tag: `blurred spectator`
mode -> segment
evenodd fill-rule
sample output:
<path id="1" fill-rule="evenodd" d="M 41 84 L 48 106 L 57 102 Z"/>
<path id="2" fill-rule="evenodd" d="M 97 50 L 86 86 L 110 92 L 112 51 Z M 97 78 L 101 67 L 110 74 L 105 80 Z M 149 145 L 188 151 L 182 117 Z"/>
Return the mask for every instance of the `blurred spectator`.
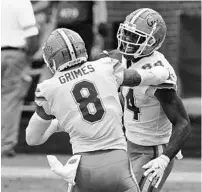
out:
<path id="1" fill-rule="evenodd" d="M 90 60 L 94 60 L 96 55 L 104 49 L 104 40 L 107 35 L 107 9 L 105 1 L 59 1 L 59 4 L 57 6 L 57 13 L 55 23 L 55 28 L 68 28 L 75 31 L 80 34 L 86 45 L 87 52 Z M 45 79 L 52 77 L 52 75 L 48 68 L 45 65 L 41 76 L 39 82 L 41 82 Z"/>
<path id="2" fill-rule="evenodd" d="M 32 79 L 28 74 L 28 70 L 31 56 L 33 55 L 38 48 L 38 30 L 36 26 L 35 19 L 31 3 L 29 0 L 21 0 L 20 2 L 15 0 L 2 0 L 1 5 L 1 73 L 1 156 L 11 157 L 15 155 L 14 148 L 18 141 L 19 126 L 21 115 L 21 107 L 22 107 L 24 98 L 28 90 L 30 83 Z"/>
<path id="3" fill-rule="evenodd" d="M 108 16 L 106 2 L 104 1 L 94 1 L 93 14 L 94 19 L 93 20 L 93 32 L 94 34 L 93 45 L 91 49 L 91 53 L 90 56 L 93 61 L 98 54 L 98 53 L 102 52 L 105 46 L 105 38 L 108 34 L 107 21 Z"/>
<path id="4" fill-rule="evenodd" d="M 40 67 L 43 65 L 44 65 L 44 63 L 42 55 L 42 47 L 46 39 L 49 35 L 56 27 L 56 23 L 57 7 L 59 1 L 32 1 L 32 4 L 36 20 L 36 23 L 39 30 L 39 43 L 40 45 L 37 51 L 34 55 L 32 59 L 33 59 L 33 66 Z"/>
<path id="5" fill-rule="evenodd" d="M 57 28 L 68 28 L 73 30 L 79 33 L 84 40 L 85 44 L 86 42 L 86 47 L 88 55 L 89 55 L 90 59 L 93 59 L 93 56 L 91 54 L 91 50 L 93 46 L 99 47 L 99 49 L 102 49 L 104 44 L 103 45 L 104 39 L 103 39 L 107 34 L 107 29 L 106 25 L 107 19 L 107 13 L 106 2 L 104 1 L 64 1 L 60 2 L 58 7 L 57 22 Z M 102 41 L 97 40 L 98 38 L 102 38 Z M 97 44 L 101 42 L 101 46 Z"/>

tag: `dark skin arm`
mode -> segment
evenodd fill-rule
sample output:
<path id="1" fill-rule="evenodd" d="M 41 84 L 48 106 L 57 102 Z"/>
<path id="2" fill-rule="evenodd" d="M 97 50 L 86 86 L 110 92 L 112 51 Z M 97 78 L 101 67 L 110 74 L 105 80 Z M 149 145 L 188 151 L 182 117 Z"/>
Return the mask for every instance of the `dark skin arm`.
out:
<path id="1" fill-rule="evenodd" d="M 184 106 L 181 100 L 174 89 L 157 89 L 155 93 L 156 98 L 158 99 L 165 113 L 172 124 L 172 126 L 173 124 L 171 137 L 167 147 L 165 149 L 163 153 L 163 154 L 167 156 L 171 159 L 175 157 L 175 156 L 182 147 L 182 146 L 188 137 L 191 133 L 191 127 L 189 118 Z"/>
<path id="2" fill-rule="evenodd" d="M 141 82 L 141 77 L 140 75 L 136 70 L 132 69 L 125 69 L 124 72 L 124 78 L 123 82 L 121 86 L 126 86 L 131 87 L 138 86 Z"/>

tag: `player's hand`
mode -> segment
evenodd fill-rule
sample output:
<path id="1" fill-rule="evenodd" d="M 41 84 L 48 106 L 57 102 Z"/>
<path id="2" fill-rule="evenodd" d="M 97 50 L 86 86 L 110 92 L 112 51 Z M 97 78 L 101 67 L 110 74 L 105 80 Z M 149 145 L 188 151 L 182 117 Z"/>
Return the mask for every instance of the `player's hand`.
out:
<path id="1" fill-rule="evenodd" d="M 141 168 L 143 168 L 147 170 L 144 172 L 144 176 L 148 176 L 150 173 L 149 180 L 151 183 L 152 181 L 152 186 L 155 186 L 153 187 L 158 188 L 159 185 L 161 181 L 164 174 L 164 172 L 168 165 L 170 161 L 169 157 L 165 156 L 166 155 L 162 155 L 150 161 Z"/>

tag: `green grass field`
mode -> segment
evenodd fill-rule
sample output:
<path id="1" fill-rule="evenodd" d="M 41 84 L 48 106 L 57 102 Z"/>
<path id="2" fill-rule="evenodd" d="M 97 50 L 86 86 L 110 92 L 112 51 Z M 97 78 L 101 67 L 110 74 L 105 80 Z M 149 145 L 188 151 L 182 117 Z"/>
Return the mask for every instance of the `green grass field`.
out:
<path id="1" fill-rule="evenodd" d="M 64 181 L 57 178 L 50 170 L 47 163 L 45 155 L 19 155 L 15 158 L 9 159 L 2 159 L 1 170 L 1 191 L 4 192 L 66 192 L 67 185 Z M 161 192 L 201 192 L 201 159 L 182 159 L 184 160 L 176 161 L 172 174 L 169 177 Z M 63 155 L 56 155 L 64 164 L 68 157 Z"/>

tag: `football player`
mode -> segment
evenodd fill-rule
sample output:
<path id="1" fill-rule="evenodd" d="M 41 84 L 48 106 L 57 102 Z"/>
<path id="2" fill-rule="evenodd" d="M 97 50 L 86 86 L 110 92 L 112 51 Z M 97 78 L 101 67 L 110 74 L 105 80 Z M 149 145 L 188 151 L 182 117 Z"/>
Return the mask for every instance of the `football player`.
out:
<path id="1" fill-rule="evenodd" d="M 189 118 L 181 100 L 177 93 L 177 77 L 173 68 L 166 59 L 163 54 L 158 51 L 165 39 L 167 30 L 165 22 L 161 15 L 154 10 L 147 8 L 142 8 L 133 12 L 127 16 L 124 22 L 120 24 L 117 34 L 119 52 L 123 55 L 123 62 L 131 69 L 151 69 L 156 66 L 161 66 L 169 71 L 169 77 L 164 83 L 154 86 L 122 87 L 122 94 L 124 98 L 124 125 L 126 130 L 126 134 L 128 146 L 128 151 L 132 164 L 135 175 L 142 191 L 159 191 L 162 187 L 166 179 L 170 173 L 173 166 L 174 157 L 178 154 L 178 158 L 180 154 L 179 152 L 182 147 L 182 145 L 190 134 L 191 131 Z"/>
<path id="2" fill-rule="evenodd" d="M 77 161 L 78 169 L 76 176 L 76 182 L 75 191 L 90 192 L 98 191 L 123 192 L 138 192 L 140 191 L 137 183 L 130 168 L 130 162 L 126 151 L 127 145 L 122 128 L 122 110 L 117 89 L 122 85 L 130 86 L 145 85 L 151 84 L 156 85 L 165 81 L 168 77 L 169 73 L 161 66 L 147 70 L 139 69 L 124 69 L 119 61 L 112 58 L 106 53 L 104 57 L 96 61 L 90 62 L 87 61 L 88 56 L 86 50 L 85 45 L 81 37 L 75 32 L 71 30 L 62 28 L 56 30 L 51 33 L 46 42 L 43 49 L 43 56 L 47 65 L 54 74 L 52 78 L 44 81 L 36 87 L 36 111 L 30 119 L 26 132 L 26 140 L 29 145 L 34 145 L 41 144 L 47 140 L 50 135 L 57 131 L 64 131 L 68 133 L 70 137 L 70 142 L 72 146 L 73 155 L 81 155 L 80 165 L 76 158 L 73 162 Z M 60 175 L 68 179 L 69 175 L 65 175 L 62 165 L 49 155 L 50 165 L 51 159 L 58 164 Z"/>

